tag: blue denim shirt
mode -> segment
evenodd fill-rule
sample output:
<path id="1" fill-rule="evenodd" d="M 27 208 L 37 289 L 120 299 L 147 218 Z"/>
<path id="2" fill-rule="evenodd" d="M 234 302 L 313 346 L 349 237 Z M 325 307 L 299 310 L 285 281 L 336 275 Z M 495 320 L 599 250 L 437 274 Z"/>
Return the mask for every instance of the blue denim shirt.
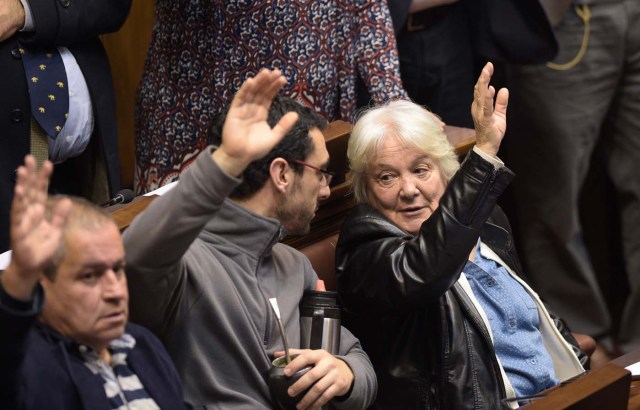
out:
<path id="1" fill-rule="evenodd" d="M 503 266 L 481 255 L 479 242 L 475 252 L 474 262 L 468 261 L 464 271 L 474 295 L 488 318 L 493 335 L 495 351 L 518 397 L 535 394 L 558 383 L 551 358 L 543 343 L 543 339 L 539 330 L 540 319 L 536 304 L 526 290 L 509 273 Z"/>

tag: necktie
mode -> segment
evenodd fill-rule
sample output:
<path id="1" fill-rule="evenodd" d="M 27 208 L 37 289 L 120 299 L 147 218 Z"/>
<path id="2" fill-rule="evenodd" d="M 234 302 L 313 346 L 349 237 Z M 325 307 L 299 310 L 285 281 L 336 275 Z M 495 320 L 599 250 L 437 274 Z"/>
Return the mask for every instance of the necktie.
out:
<path id="1" fill-rule="evenodd" d="M 50 137 L 55 139 L 65 124 L 68 114 L 69 100 L 67 78 L 63 62 L 58 50 L 54 48 L 45 50 L 30 50 L 21 45 L 20 50 L 29 89 L 32 115 L 42 128 Z"/>

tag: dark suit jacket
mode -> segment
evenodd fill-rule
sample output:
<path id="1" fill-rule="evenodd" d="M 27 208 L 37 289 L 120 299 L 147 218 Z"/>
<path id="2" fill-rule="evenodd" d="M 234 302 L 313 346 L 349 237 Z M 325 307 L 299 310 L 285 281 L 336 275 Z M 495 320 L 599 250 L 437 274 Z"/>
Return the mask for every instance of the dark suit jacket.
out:
<path id="1" fill-rule="evenodd" d="M 27 84 L 18 47 L 18 40 L 29 47 L 66 46 L 72 52 L 85 78 L 93 104 L 95 122 L 92 141 L 97 142 L 104 155 L 107 167 L 109 187 L 112 195 L 119 189 L 120 171 L 115 113 L 115 101 L 110 69 L 106 54 L 97 35 L 118 30 L 126 19 L 132 0 L 30 0 L 35 26 L 35 33 L 19 33 L 0 43 L 0 131 L 0 253 L 8 248 L 9 212 L 14 189 L 15 171 L 23 162 L 24 156 L 30 152 L 30 124 L 31 112 Z"/>
<path id="2" fill-rule="evenodd" d="M 477 55 L 484 59 L 496 62 L 523 63 L 543 63 L 551 60 L 557 53 L 558 45 L 543 7 L 538 0 L 460 0 L 468 12 L 474 46 Z M 411 0 L 387 0 L 396 33 L 400 31 L 408 17 Z"/>
<path id="3" fill-rule="evenodd" d="M 0 410 L 63 409 L 81 409 L 106 410 L 110 408 L 100 376 L 93 374 L 85 364 L 79 352 L 79 344 L 38 322 L 37 317 L 41 312 L 44 302 L 44 294 L 41 286 L 37 286 L 33 303 L 21 302 L 19 307 L 0 302 L 0 326 L 3 330 L 0 336 Z M 125 331 L 136 339 L 136 346 L 128 352 L 126 361 L 131 370 L 137 375 L 147 392 L 162 409 L 185 409 L 182 394 L 182 385 L 172 360 L 158 339 L 145 328 L 129 323 Z M 6 301 L 4 294 L 0 300 Z"/>
<path id="4" fill-rule="evenodd" d="M 412 0 L 387 0 L 388 6 L 391 16 L 393 22 L 394 30 L 397 34 L 401 30 L 405 23 L 409 14 L 409 10 Z"/>
<path id="5" fill-rule="evenodd" d="M 555 36 L 540 0 L 461 0 L 467 8 L 470 16 L 474 44 L 477 54 L 490 61 L 499 61 L 520 64 L 533 64 L 544 63 L 553 59 L 558 52 L 558 46 Z"/>

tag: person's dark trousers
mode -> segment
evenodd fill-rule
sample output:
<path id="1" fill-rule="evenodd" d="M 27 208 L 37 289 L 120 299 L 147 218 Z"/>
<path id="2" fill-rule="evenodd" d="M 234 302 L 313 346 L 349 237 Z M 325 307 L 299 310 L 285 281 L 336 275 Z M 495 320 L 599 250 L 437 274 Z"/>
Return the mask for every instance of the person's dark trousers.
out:
<path id="1" fill-rule="evenodd" d="M 466 13 L 460 3 L 430 9 L 414 14 L 407 22 L 397 35 L 401 76 L 405 90 L 413 101 L 428 108 L 442 118 L 446 124 L 458 126 L 473 127 L 470 111 L 472 92 L 476 77 L 472 45 Z"/>
<path id="2" fill-rule="evenodd" d="M 401 12 L 393 14 L 395 4 L 389 4 L 394 23 L 399 53 L 401 77 L 405 89 L 412 100 L 418 104 L 425 106 L 443 119 L 446 124 L 472 128 L 473 124 L 470 113 L 473 86 L 477 75 L 474 62 L 469 26 L 464 8 L 458 3 L 425 10 L 400 21 L 405 15 Z M 361 80 L 358 82 L 358 107 L 370 105 L 369 97 Z"/>
<path id="3" fill-rule="evenodd" d="M 583 241 L 583 232 L 578 210 L 578 200 L 589 166 L 589 162 L 599 138 L 603 138 L 608 173 L 617 193 L 624 256 L 630 291 L 621 322 L 619 338 L 623 351 L 640 347 L 640 321 L 636 318 L 640 307 L 640 177 L 638 170 L 640 158 L 640 27 L 637 23 L 640 16 L 640 3 L 636 0 L 595 0 L 589 5 L 591 13 L 589 45 L 583 59 L 574 67 L 565 71 L 553 70 L 544 65 L 526 66 L 511 66 L 508 79 L 511 93 L 509 108 L 507 158 L 517 177 L 514 183 L 515 204 L 522 255 L 527 273 L 538 292 L 569 324 L 574 331 L 595 336 L 606 336 L 610 330 L 611 319 Z M 560 47 L 556 62 L 563 63 L 570 61 L 578 52 L 582 41 L 584 26 L 572 7 L 555 31 Z"/>

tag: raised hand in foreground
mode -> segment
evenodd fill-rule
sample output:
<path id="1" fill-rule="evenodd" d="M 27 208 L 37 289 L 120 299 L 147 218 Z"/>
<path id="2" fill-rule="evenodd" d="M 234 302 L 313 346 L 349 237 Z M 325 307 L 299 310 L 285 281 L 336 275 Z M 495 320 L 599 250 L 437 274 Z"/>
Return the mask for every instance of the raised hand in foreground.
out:
<path id="1" fill-rule="evenodd" d="M 4 290 L 13 297 L 20 300 L 29 300 L 44 268 L 54 256 L 62 239 L 62 228 L 72 205 L 69 200 L 61 200 L 53 210 L 51 218 L 47 220 L 45 213 L 49 180 L 54 166 L 46 160 L 41 169 L 37 170 L 35 158 L 31 155 L 27 155 L 23 166 L 18 167 L 17 178 L 11 212 L 10 232 L 12 252 L 11 262 L 7 269 L 0 278 Z"/>

